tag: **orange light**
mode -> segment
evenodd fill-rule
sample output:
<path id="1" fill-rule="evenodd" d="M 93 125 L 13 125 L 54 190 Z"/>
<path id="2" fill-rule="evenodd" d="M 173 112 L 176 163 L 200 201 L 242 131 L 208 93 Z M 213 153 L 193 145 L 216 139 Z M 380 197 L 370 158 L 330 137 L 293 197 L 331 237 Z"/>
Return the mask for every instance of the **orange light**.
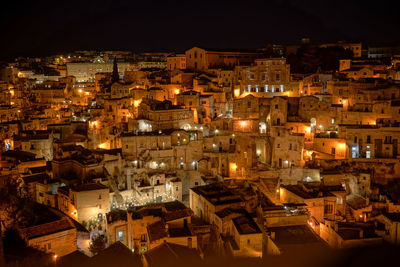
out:
<path id="1" fill-rule="evenodd" d="M 345 150 L 346 148 L 346 144 L 344 143 L 339 143 L 338 146 L 339 149 Z"/>
<path id="2" fill-rule="evenodd" d="M 240 89 L 235 89 L 234 91 L 234 95 L 235 97 L 239 97 L 240 95 Z"/>
<path id="3" fill-rule="evenodd" d="M 175 89 L 174 92 L 176 95 L 180 93 L 180 90 L 179 89 Z"/>
<path id="4" fill-rule="evenodd" d="M 236 163 L 230 163 L 230 167 L 232 171 L 236 171 L 237 167 Z"/>
<path id="5" fill-rule="evenodd" d="M 108 148 L 108 144 L 106 143 L 101 143 L 103 144 L 99 144 L 98 147 L 99 148 L 103 149 L 107 149 Z"/>
<path id="6" fill-rule="evenodd" d="M 140 104 L 142 100 L 134 100 L 134 107 L 138 107 Z"/>

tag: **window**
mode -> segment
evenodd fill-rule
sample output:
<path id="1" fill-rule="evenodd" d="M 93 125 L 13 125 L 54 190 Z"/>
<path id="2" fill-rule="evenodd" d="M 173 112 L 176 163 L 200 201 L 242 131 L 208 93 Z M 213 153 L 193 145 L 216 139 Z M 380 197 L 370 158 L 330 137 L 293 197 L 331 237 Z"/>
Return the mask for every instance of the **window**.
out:
<path id="1" fill-rule="evenodd" d="M 102 199 L 102 195 L 100 194 L 99 193 L 98 199 Z"/>
<path id="2" fill-rule="evenodd" d="M 177 191 L 179 191 L 179 187 L 177 185 L 176 190 Z"/>
<path id="3" fill-rule="evenodd" d="M 368 144 L 371 143 L 371 136 L 368 135 L 367 137 L 367 141 L 366 141 Z"/>
<path id="4" fill-rule="evenodd" d="M 47 249 L 50 250 L 51 248 L 51 243 L 48 243 L 47 245 Z"/>
<path id="5" fill-rule="evenodd" d="M 142 234 L 140 238 L 141 242 L 146 242 L 147 241 L 147 237 L 146 234 Z"/>
<path id="6" fill-rule="evenodd" d="M 334 155 L 335 155 L 335 148 L 331 148 L 331 154 Z"/>
<path id="7" fill-rule="evenodd" d="M 249 109 L 250 107 L 251 109 L 251 102 L 249 100 L 247 104 L 249 105 L 247 105 Z"/>
<path id="8" fill-rule="evenodd" d="M 280 148 L 280 144 L 277 144 L 277 148 Z"/>
<path id="9" fill-rule="evenodd" d="M 275 105 L 275 109 L 278 109 L 279 107 L 279 105 Z"/>
<path id="10" fill-rule="evenodd" d="M 355 136 L 354 139 L 354 143 L 357 143 L 357 136 Z"/>
<path id="11" fill-rule="evenodd" d="M 121 243 L 123 240 L 123 233 L 124 232 L 120 231 L 118 233 L 118 239 Z"/>
<path id="12" fill-rule="evenodd" d="M 250 239 L 248 239 L 247 242 L 248 246 L 250 243 Z"/>
<path id="13" fill-rule="evenodd" d="M 290 142 L 289 146 L 289 150 L 292 150 L 292 144 Z"/>

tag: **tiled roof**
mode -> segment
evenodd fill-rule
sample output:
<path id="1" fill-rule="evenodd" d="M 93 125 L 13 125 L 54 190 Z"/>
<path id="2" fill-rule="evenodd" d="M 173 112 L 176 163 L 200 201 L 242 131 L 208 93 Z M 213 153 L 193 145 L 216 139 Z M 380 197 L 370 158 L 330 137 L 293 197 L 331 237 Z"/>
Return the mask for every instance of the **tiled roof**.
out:
<path id="1" fill-rule="evenodd" d="M 147 226 L 147 230 L 150 242 L 153 241 L 161 239 L 168 236 L 167 230 L 163 221 L 159 221 Z"/>
<path id="2" fill-rule="evenodd" d="M 195 249 L 192 249 L 182 245 L 173 244 L 171 243 L 165 242 L 150 250 L 144 255 L 146 259 L 150 266 L 163 266 L 170 263 L 176 264 L 176 261 L 180 260 L 184 260 L 187 262 L 195 263 L 201 260 L 201 259 L 198 253 Z"/>
<path id="3" fill-rule="evenodd" d="M 74 229 L 74 225 L 66 218 L 64 218 L 59 220 L 47 223 L 34 226 L 30 227 L 24 228 L 20 230 L 23 236 L 28 239 L 31 239 L 55 233 L 65 231 L 72 229 Z"/>

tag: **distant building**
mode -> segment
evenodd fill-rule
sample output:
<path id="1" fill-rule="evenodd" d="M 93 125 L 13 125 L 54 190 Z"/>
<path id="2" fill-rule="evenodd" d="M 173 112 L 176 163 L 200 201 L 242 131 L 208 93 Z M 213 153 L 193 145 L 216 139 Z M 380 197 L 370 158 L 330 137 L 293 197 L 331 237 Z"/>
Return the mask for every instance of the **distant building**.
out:
<path id="1" fill-rule="evenodd" d="M 225 49 L 210 49 L 197 47 L 193 47 L 185 52 L 186 56 L 186 68 L 194 70 L 202 71 L 206 71 L 212 68 L 217 68 L 227 66 L 233 66 L 245 63 L 249 63 L 253 62 L 256 58 L 261 56 L 261 53 L 249 50 L 237 50 L 233 49 L 229 50 Z"/>
<path id="2" fill-rule="evenodd" d="M 167 69 L 171 71 L 178 69 L 183 70 L 181 69 L 186 69 L 186 55 L 184 54 L 172 54 L 174 55 L 169 55 L 167 58 Z"/>
<path id="3" fill-rule="evenodd" d="M 80 222 L 88 222 L 92 220 L 96 220 L 99 218 L 104 218 L 105 214 L 110 211 L 109 188 L 103 185 L 95 183 L 90 183 L 74 186 L 72 187 L 70 193 L 70 200 L 74 205 L 76 209 L 77 215 L 77 220 Z"/>
<path id="4" fill-rule="evenodd" d="M 338 42 L 336 43 L 329 43 L 320 45 L 320 47 L 326 48 L 327 47 L 333 47 L 338 46 L 343 48 L 347 50 L 349 50 L 353 53 L 353 57 L 358 58 L 360 58 L 362 55 L 362 43 L 350 43 L 342 42 Z"/>
<path id="5" fill-rule="evenodd" d="M 82 82 L 95 81 L 95 77 L 96 73 L 104 73 L 102 72 L 112 73 L 113 69 L 113 63 L 96 63 L 88 62 L 86 63 L 67 63 L 67 75 L 75 77 L 77 82 Z M 118 71 L 122 80 L 125 71 L 130 70 L 132 64 L 124 62 L 118 62 Z"/>

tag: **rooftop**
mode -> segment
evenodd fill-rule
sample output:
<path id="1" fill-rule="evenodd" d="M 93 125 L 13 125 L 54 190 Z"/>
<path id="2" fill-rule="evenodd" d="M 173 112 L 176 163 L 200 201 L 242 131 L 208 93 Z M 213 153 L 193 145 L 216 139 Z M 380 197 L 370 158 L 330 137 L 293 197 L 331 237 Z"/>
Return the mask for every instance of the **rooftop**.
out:
<path id="1" fill-rule="evenodd" d="M 313 246 L 317 247 L 322 246 L 327 246 L 325 242 L 320 238 L 306 225 L 295 225 L 297 226 L 292 226 L 272 227 L 268 228 L 268 232 L 274 232 L 275 236 L 274 243 L 276 243 L 278 247 L 284 249 L 284 250 L 294 246 Z"/>
<path id="2" fill-rule="evenodd" d="M 72 190 L 78 192 L 86 191 L 99 190 L 108 189 L 108 187 L 98 183 L 86 183 L 88 184 L 84 184 L 76 185 L 71 187 Z"/>
<path id="3" fill-rule="evenodd" d="M 256 234 L 260 234 L 261 232 L 260 228 L 258 226 L 250 215 L 247 214 L 233 219 L 232 220 L 236 228 L 241 235 Z"/>
<path id="4" fill-rule="evenodd" d="M 217 182 L 219 183 L 214 183 L 207 185 L 191 188 L 192 191 L 197 194 L 202 196 L 203 197 L 208 201 L 214 205 L 224 205 L 233 203 L 237 203 L 244 202 L 244 201 L 241 196 L 237 194 L 231 189 L 226 186 L 221 182 Z"/>
<path id="5" fill-rule="evenodd" d="M 187 246 L 180 245 L 164 242 L 156 247 L 148 251 L 144 256 L 148 262 L 150 266 L 165 266 L 166 263 L 170 263 L 175 265 L 178 260 L 189 262 L 193 262 L 200 261 L 201 259 L 198 253 L 195 249 L 188 248 Z"/>

